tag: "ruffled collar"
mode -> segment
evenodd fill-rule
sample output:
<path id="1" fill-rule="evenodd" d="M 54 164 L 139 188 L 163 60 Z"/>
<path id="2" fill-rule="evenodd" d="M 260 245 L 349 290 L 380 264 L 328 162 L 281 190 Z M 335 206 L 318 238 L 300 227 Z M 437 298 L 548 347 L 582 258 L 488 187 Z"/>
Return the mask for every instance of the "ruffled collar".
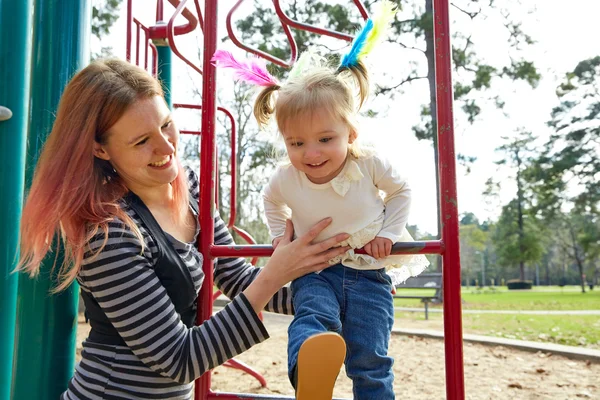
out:
<path id="1" fill-rule="evenodd" d="M 330 181 L 332 189 L 340 196 L 344 197 L 350 188 L 352 182 L 361 180 L 364 176 L 360 169 L 359 165 L 352 159 L 348 159 L 344 168 L 337 176 Z"/>
<path id="2" fill-rule="evenodd" d="M 352 158 L 348 158 L 343 168 L 338 175 L 328 182 L 321 184 L 315 183 L 310 180 L 306 174 L 306 173 L 298 171 L 304 184 L 305 184 L 312 189 L 319 190 L 324 190 L 330 187 L 340 196 L 344 197 L 349 190 L 352 182 L 361 180 L 364 176 L 357 162 Z"/>

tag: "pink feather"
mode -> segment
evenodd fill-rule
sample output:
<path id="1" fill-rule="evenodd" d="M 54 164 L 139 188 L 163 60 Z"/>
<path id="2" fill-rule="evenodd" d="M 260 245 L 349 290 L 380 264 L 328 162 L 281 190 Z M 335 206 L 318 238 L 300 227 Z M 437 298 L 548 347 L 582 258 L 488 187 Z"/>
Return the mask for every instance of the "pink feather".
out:
<path id="1" fill-rule="evenodd" d="M 211 60 L 216 67 L 229 68 L 233 70 L 236 78 L 260 86 L 270 86 L 278 84 L 277 80 L 267 71 L 265 61 L 258 58 L 254 58 L 247 60 L 237 61 L 230 52 L 223 50 L 217 50 L 214 54 Z"/>

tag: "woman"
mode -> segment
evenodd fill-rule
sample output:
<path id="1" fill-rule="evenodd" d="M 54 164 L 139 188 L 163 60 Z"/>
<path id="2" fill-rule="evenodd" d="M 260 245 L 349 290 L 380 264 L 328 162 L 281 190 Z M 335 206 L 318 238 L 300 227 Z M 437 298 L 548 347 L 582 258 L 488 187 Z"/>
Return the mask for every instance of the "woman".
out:
<path id="1" fill-rule="evenodd" d="M 349 236 L 341 234 L 317 244 L 311 242 L 332 221 L 322 220 L 307 234 L 292 242 L 293 228 L 289 221 L 285 237 L 261 272 L 240 258 L 219 259 L 214 270 L 214 283 L 233 301 L 219 313 L 199 326 L 193 326 L 193 318 L 197 305 L 197 294 L 203 282 L 202 256 L 194 246 L 199 230 L 197 223 L 198 181 L 194 172 L 183 170 L 177 158 L 178 131 L 166 106 L 160 84 L 142 69 L 120 60 L 95 61 L 77 74 L 65 89 L 53 128 L 40 158 L 22 217 L 21 252 L 20 268 L 35 277 L 54 240 L 61 236 L 66 260 L 60 270 L 58 292 L 76 280 L 80 284 L 92 330 L 83 345 L 82 359 L 62 399 L 170 399 L 191 398 L 193 379 L 269 337 L 257 315 L 262 309 L 291 314 L 291 297 L 285 284 L 304 274 L 325 268 L 329 259 L 345 252 L 345 247 L 331 248 Z M 223 245 L 234 243 L 218 215 L 215 219 L 215 243 Z"/>

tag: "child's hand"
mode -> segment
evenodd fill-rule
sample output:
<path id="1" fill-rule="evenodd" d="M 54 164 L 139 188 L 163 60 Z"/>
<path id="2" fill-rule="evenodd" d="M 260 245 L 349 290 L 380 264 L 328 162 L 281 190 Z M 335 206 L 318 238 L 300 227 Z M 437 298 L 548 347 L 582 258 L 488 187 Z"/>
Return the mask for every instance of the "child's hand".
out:
<path id="1" fill-rule="evenodd" d="M 393 244 L 391 240 L 386 238 L 381 237 L 377 237 L 364 246 L 364 250 L 368 253 L 367 254 L 377 259 L 383 258 L 388 256 L 391 254 L 392 244 Z"/>
<path id="2" fill-rule="evenodd" d="M 281 237 L 274 238 L 272 243 L 273 249 L 276 249 L 278 245 L 283 238 L 283 236 L 279 236 Z"/>

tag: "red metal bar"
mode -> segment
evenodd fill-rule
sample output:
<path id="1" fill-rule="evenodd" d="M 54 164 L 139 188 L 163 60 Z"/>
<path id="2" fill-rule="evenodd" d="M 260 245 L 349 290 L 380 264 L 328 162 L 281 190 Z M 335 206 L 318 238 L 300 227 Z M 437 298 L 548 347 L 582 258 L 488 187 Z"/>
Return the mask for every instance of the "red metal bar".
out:
<path id="1" fill-rule="evenodd" d="M 242 238 L 249 244 L 252 245 L 256 245 L 256 242 L 254 238 L 246 231 L 234 225 L 231 228 Z M 255 266 L 258 260 L 258 257 L 253 257 L 250 263 Z"/>
<path id="2" fill-rule="evenodd" d="M 128 0 L 127 3 L 126 20 L 127 18 L 126 35 L 126 59 L 129 63 L 131 60 L 131 48 L 132 28 L 132 24 L 133 20 L 132 13 L 132 0 Z"/>
<path id="3" fill-rule="evenodd" d="M 179 25 L 174 27 L 174 35 L 181 35 L 192 32 L 196 29 L 198 22 L 192 12 L 185 8 L 181 13 L 183 17 L 187 20 L 187 24 Z M 153 39 L 167 39 L 167 25 L 161 24 L 151 27 L 150 28 L 150 37 Z M 168 0 L 177 10 L 179 8 L 180 4 L 179 0 Z M 157 16 L 158 14 L 158 7 L 157 9 Z M 186 0 L 182 1 L 185 3 Z"/>
<path id="4" fill-rule="evenodd" d="M 155 20 L 158 22 L 162 21 L 163 23 L 164 21 L 164 5 L 163 0 L 159 0 L 157 1 L 156 12 L 156 16 Z"/>
<path id="5" fill-rule="evenodd" d="M 158 62 L 158 58 L 157 49 L 153 42 L 149 42 L 148 44 L 152 51 L 153 61 L 152 70 L 152 74 L 155 78 L 157 76 Z"/>
<path id="6" fill-rule="evenodd" d="M 132 22 L 136 25 L 137 35 L 136 61 L 136 65 L 139 65 L 139 48 L 140 40 L 139 33 L 141 29 L 144 33 L 145 57 L 144 63 L 144 67 L 147 71 L 148 67 L 148 48 L 152 49 L 152 72 L 153 76 L 156 76 L 157 66 L 157 50 L 155 45 L 150 41 L 149 34 L 149 29 L 140 22 L 136 18 L 132 18 Z M 130 41 L 129 39 L 126 46 L 130 46 Z M 130 47 L 128 47 L 130 52 Z"/>
<path id="7" fill-rule="evenodd" d="M 140 65 L 139 59 L 140 53 L 140 43 L 141 29 L 139 23 L 136 28 L 136 65 Z"/>
<path id="8" fill-rule="evenodd" d="M 149 36 L 147 30 L 144 30 L 144 42 L 146 45 L 145 44 L 144 61 L 144 69 L 147 70 L 148 70 L 148 48 Z"/>
<path id="9" fill-rule="evenodd" d="M 205 275 L 205 281 L 200 292 L 197 322 L 200 324 L 212 316 L 213 263 L 209 248 L 214 244 L 214 222 L 213 218 L 215 179 L 215 153 L 216 91 L 216 68 L 210 61 L 217 47 L 217 0 L 205 0 L 205 13 L 208 17 L 205 22 L 203 64 L 204 75 L 202 81 L 202 120 L 201 129 L 202 135 L 200 156 L 201 160 L 200 167 L 201 174 L 199 204 L 199 222 L 202 229 L 199 249 L 204 256 L 203 267 Z M 210 371 L 197 380 L 195 386 L 195 398 L 205 400 L 210 392 Z"/>
<path id="10" fill-rule="evenodd" d="M 194 0 L 197 14 L 198 18 L 198 22 L 200 26 L 201 31 L 204 31 L 204 25 L 202 12 L 200 7 L 199 0 Z"/>
<path id="11" fill-rule="evenodd" d="M 319 28 L 312 25 L 306 24 L 288 17 L 282 9 L 280 4 L 280 0 L 273 0 L 276 12 L 284 26 L 288 25 L 297 29 L 303 30 L 347 41 L 353 41 L 354 36 L 323 28 Z M 360 0 L 353 0 L 355 4 L 358 8 L 361 15 L 365 20 L 369 18 L 368 13 L 366 9 Z"/>
<path id="12" fill-rule="evenodd" d="M 434 20 L 435 67 L 436 85 L 438 145 L 440 186 L 440 206 L 442 222 L 442 238 L 447 250 L 442 254 L 443 266 L 444 314 L 446 393 L 447 400 L 461 400 L 465 399 L 463 360 L 460 265 L 459 244 L 459 223 L 458 214 L 453 114 L 452 53 L 450 35 L 449 0 L 434 0 L 433 8 Z"/>
<path id="13" fill-rule="evenodd" d="M 197 24 L 197 20 L 185 6 L 187 0 L 182 0 L 180 3 L 176 0 L 169 0 L 173 5 L 178 4 L 176 9 L 170 19 L 165 32 L 167 36 L 168 42 L 174 54 L 178 56 L 183 61 L 202 76 L 202 69 L 190 61 L 187 57 L 182 54 L 176 45 L 175 36 L 182 33 L 177 33 L 177 27 L 175 25 L 175 19 L 181 14 L 185 16 L 191 22 L 193 19 L 194 23 L 193 29 L 183 32 L 186 33 L 193 31 Z M 162 26 L 158 25 L 154 28 L 159 28 Z"/>
<path id="14" fill-rule="evenodd" d="M 273 249 L 271 245 L 233 245 L 229 246 L 217 245 L 210 246 L 210 255 L 213 257 L 268 257 L 272 255 Z M 400 242 L 393 245 L 392 250 L 392 254 L 444 254 L 444 245 L 442 241 L 419 241 L 417 242 Z M 355 253 L 363 254 L 367 254 L 363 249 L 357 249 Z"/>
<path id="15" fill-rule="evenodd" d="M 265 378 L 257 371 L 250 366 L 246 364 L 241 361 L 235 359 L 231 359 L 224 362 L 223 366 L 231 368 L 240 370 L 253 377 L 258 380 L 262 387 L 265 388 L 267 387 L 267 383 Z"/>
<path id="16" fill-rule="evenodd" d="M 237 163 L 237 136 L 235 120 L 231 112 L 223 107 L 217 107 L 217 110 L 223 112 L 230 121 L 231 129 L 231 143 L 232 143 L 230 160 L 231 168 L 231 179 L 230 186 L 231 184 L 230 205 L 230 215 L 227 227 L 232 229 L 235 222 L 236 214 L 237 187 L 236 183 Z M 202 106 L 200 105 L 178 103 L 173 105 L 174 108 L 181 108 L 202 110 Z M 200 135 L 199 131 L 180 130 L 180 133 Z M 254 243 L 253 241 L 249 243 Z"/>
<path id="17" fill-rule="evenodd" d="M 286 62 L 277 57 L 258 49 L 249 46 L 240 41 L 235 34 L 231 23 L 233 14 L 237 10 L 244 0 L 239 0 L 231 9 L 227 15 L 226 22 L 226 26 L 228 34 L 233 43 L 242 49 L 265 59 L 275 64 L 288 69 L 297 59 L 297 45 L 293 36 L 289 28 L 285 23 L 281 22 L 282 27 L 290 45 L 290 60 Z"/>

